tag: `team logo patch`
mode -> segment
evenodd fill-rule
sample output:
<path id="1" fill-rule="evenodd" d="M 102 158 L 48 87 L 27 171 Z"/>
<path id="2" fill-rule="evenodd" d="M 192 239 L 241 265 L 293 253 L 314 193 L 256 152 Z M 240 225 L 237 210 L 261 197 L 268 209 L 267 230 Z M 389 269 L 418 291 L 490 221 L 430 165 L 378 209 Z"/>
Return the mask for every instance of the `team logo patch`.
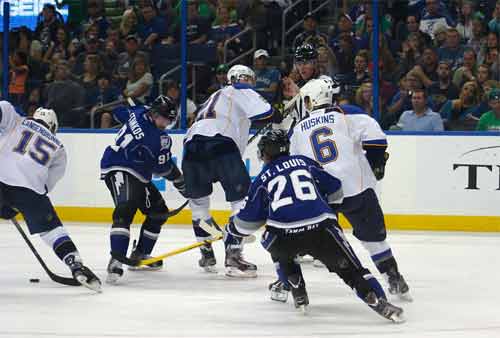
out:
<path id="1" fill-rule="evenodd" d="M 161 150 L 168 149 L 171 147 L 171 138 L 167 135 L 162 135 L 160 138 Z"/>

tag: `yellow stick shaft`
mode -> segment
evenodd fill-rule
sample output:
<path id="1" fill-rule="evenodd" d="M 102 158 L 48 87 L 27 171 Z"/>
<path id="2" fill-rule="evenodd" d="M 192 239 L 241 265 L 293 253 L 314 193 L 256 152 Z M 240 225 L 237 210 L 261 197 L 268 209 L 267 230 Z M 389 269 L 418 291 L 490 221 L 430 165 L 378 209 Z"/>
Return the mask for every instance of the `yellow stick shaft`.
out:
<path id="1" fill-rule="evenodd" d="M 165 258 L 179 254 L 190 250 L 204 245 L 212 243 L 219 240 L 223 238 L 223 236 L 222 235 L 218 235 L 213 239 L 195 243 L 175 250 L 168 252 L 164 254 L 147 259 L 139 261 L 139 266 L 151 264 L 155 262 L 159 261 Z"/>

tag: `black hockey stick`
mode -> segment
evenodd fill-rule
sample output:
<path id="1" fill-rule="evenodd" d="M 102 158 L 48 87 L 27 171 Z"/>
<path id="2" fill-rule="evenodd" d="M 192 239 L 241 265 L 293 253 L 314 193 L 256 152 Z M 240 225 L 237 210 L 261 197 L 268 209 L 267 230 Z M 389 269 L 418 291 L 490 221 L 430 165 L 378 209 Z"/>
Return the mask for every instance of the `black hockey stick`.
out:
<path id="1" fill-rule="evenodd" d="M 189 200 L 186 200 L 181 206 L 173 210 L 167 212 L 166 214 L 168 218 L 172 217 L 176 215 L 182 210 L 186 207 L 189 202 Z"/>
<path id="2" fill-rule="evenodd" d="M 273 122 L 270 122 L 264 126 L 256 131 L 254 135 L 251 136 L 247 143 L 247 145 L 251 144 L 259 135 L 264 133 L 272 129 L 272 126 Z"/>
<path id="3" fill-rule="evenodd" d="M 60 276 L 53 273 L 47 266 L 37 251 L 20 225 L 15 218 L 11 218 L 10 220 L 15 226 L 37 259 L 42 267 L 48 275 L 53 281 L 64 285 L 73 286 L 82 286 L 79 282 L 73 278 L 69 278 Z"/>

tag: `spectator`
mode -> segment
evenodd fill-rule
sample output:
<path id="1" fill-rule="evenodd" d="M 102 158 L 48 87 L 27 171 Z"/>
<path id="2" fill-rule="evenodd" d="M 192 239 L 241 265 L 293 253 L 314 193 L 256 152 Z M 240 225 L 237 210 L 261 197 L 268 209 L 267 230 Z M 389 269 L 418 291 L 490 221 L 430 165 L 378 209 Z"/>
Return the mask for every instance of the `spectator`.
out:
<path id="1" fill-rule="evenodd" d="M 318 19 L 313 13 L 309 12 L 303 17 L 303 29 L 304 31 L 296 36 L 293 42 L 292 48 L 294 50 L 305 43 L 309 43 L 315 48 L 323 45 L 327 45 L 328 40 L 327 36 L 320 32 L 318 28 Z"/>
<path id="2" fill-rule="evenodd" d="M 412 75 L 416 76 L 424 86 L 426 88 L 427 88 L 438 79 L 436 70 L 438 65 L 438 57 L 436 51 L 431 47 L 426 47 L 423 52 L 421 62 L 413 67 L 411 71 Z"/>
<path id="3" fill-rule="evenodd" d="M 456 28 L 448 28 L 446 34 L 446 39 L 445 46 L 438 49 L 439 60 L 448 60 L 452 67 L 452 70 L 455 70 L 461 66 L 463 62 L 464 47 L 460 43 L 460 36 Z"/>
<path id="4" fill-rule="evenodd" d="M 495 89 L 490 92 L 488 96 L 489 100 L 489 104 L 491 108 L 491 110 L 482 115 L 477 125 L 476 130 L 481 131 L 500 131 L 500 89 Z"/>
<path id="5" fill-rule="evenodd" d="M 373 86 L 371 82 L 365 82 L 360 85 L 360 87 L 356 90 L 355 97 L 355 104 L 364 110 L 368 115 L 372 116 L 373 112 Z"/>
<path id="6" fill-rule="evenodd" d="M 387 128 L 394 124 L 399 118 L 403 112 L 412 108 L 411 97 L 413 93 L 418 89 L 423 89 L 423 85 L 419 79 L 410 71 L 405 77 L 400 80 L 400 89 L 398 93 L 395 94 L 387 108 L 387 114 L 384 119 L 382 123 L 383 127 Z"/>
<path id="7" fill-rule="evenodd" d="M 488 28 L 490 32 L 493 32 L 497 34 L 500 34 L 500 1 L 497 1 L 495 7 L 495 9 L 493 13 L 492 18 L 489 22 L 488 24 Z"/>
<path id="8" fill-rule="evenodd" d="M 498 81 L 492 80 L 486 80 L 482 85 L 481 101 L 479 105 L 478 112 L 477 116 L 481 116 L 486 112 L 490 110 L 489 101 L 489 94 L 492 90 L 496 88 L 500 88 L 499 83 Z"/>
<path id="9" fill-rule="evenodd" d="M 432 83 L 430 87 L 428 87 L 428 95 L 433 103 L 433 111 L 440 111 L 443 105 L 449 100 L 458 98 L 459 94 L 459 89 L 451 80 L 451 66 L 445 61 L 440 61 L 437 70 L 438 80 Z"/>
<path id="10" fill-rule="evenodd" d="M 88 20 L 82 24 L 85 31 L 88 26 L 95 25 L 97 28 L 97 38 L 102 40 L 106 39 L 107 35 L 107 31 L 110 26 L 110 24 L 106 17 L 103 14 L 104 10 L 101 4 L 96 0 L 87 0 L 87 4 Z"/>
<path id="11" fill-rule="evenodd" d="M 221 64 L 216 67 L 215 76 L 207 91 L 208 95 L 210 95 L 227 85 L 227 74 L 229 67 L 225 64 Z"/>
<path id="12" fill-rule="evenodd" d="M 478 119 L 478 109 L 480 102 L 480 95 L 478 87 L 476 83 L 471 81 L 464 84 L 462 88 L 458 99 L 454 100 L 448 100 L 443 106 L 440 111 L 440 113 L 444 121 L 445 126 L 447 130 L 474 130 Z"/>
<path id="13" fill-rule="evenodd" d="M 451 17 L 440 7 L 440 0 L 425 0 L 425 6 L 420 23 L 420 30 L 425 33 L 431 35 L 434 39 L 434 34 L 433 30 L 434 26 L 440 23 L 453 28 L 455 24 Z"/>
<path id="14" fill-rule="evenodd" d="M 124 88 L 130 72 L 131 66 L 135 58 L 139 56 L 147 59 L 147 54 L 139 50 L 139 41 L 136 35 L 128 35 L 125 40 L 125 51 L 118 55 L 118 61 L 116 77 L 118 84 L 120 88 Z"/>
<path id="15" fill-rule="evenodd" d="M 128 8 L 130 9 L 125 10 L 122 17 L 119 28 L 119 32 L 122 38 L 125 38 L 129 36 L 137 34 L 137 29 L 138 21 L 137 16 L 135 12 L 132 8 Z"/>
<path id="16" fill-rule="evenodd" d="M 79 53 L 75 60 L 72 70 L 72 73 L 76 76 L 81 76 L 84 71 L 84 63 L 86 59 L 87 55 L 96 55 L 100 58 L 101 62 L 104 60 L 104 56 L 100 48 L 99 44 L 99 40 L 92 37 L 85 41 L 85 46 L 84 44 L 85 49 L 83 52 Z"/>
<path id="17" fill-rule="evenodd" d="M 156 44 L 160 42 L 161 40 L 166 39 L 168 40 L 167 34 L 168 30 L 168 26 L 166 21 L 164 18 L 157 16 L 156 9 L 150 2 L 141 8 L 142 17 L 142 21 L 138 27 L 138 33 L 145 47 L 150 49 Z M 169 40 L 172 41 L 172 38 Z"/>
<path id="18" fill-rule="evenodd" d="M 70 79 L 69 64 L 65 61 L 59 61 L 55 67 L 54 82 L 50 83 L 46 89 L 47 107 L 55 110 L 58 115 L 59 125 L 63 127 L 79 127 L 85 117 L 83 108 L 85 96 L 85 90 L 77 83 Z"/>
<path id="19" fill-rule="evenodd" d="M 337 48 L 333 49 L 338 65 L 338 72 L 343 75 L 347 76 L 351 75 L 354 67 L 354 60 L 356 53 L 356 49 L 354 45 L 353 36 L 351 33 L 341 33 L 338 37 L 338 41 Z"/>
<path id="20" fill-rule="evenodd" d="M 469 41 L 472 36 L 472 20 L 475 8 L 474 2 L 469 0 L 464 0 L 460 9 L 459 17 L 459 21 L 456 27 L 464 42 L 465 41 Z"/>
<path id="21" fill-rule="evenodd" d="M 447 34 L 447 30 L 448 28 L 444 23 L 439 23 L 434 26 L 433 33 L 434 34 L 433 43 L 435 47 L 440 48 L 444 47 L 446 43 Z"/>
<path id="22" fill-rule="evenodd" d="M 411 96 L 412 108 L 414 109 L 404 111 L 399 119 L 397 127 L 404 131 L 442 131 L 444 130 L 442 118 L 438 113 L 433 112 L 431 108 L 427 104 L 427 99 L 425 90 L 421 89 L 416 89 Z"/>
<path id="23" fill-rule="evenodd" d="M 424 41 L 426 45 L 430 45 L 432 40 L 431 36 L 429 34 L 425 33 L 420 30 L 420 23 L 419 19 L 417 15 L 411 15 L 411 14 L 407 16 L 406 20 L 406 24 L 402 30 L 398 35 L 400 41 L 404 41 L 408 38 L 410 34 L 414 33 L 418 35 L 420 39 Z"/>
<path id="24" fill-rule="evenodd" d="M 179 85 L 177 81 L 171 79 L 167 79 L 164 83 L 163 88 L 163 95 L 165 95 L 172 99 L 176 103 L 177 109 L 177 116 L 175 120 L 166 128 L 168 129 L 175 129 L 180 128 L 181 110 L 180 94 L 180 90 Z M 195 113 L 197 109 L 196 105 L 190 98 L 186 98 L 186 112 L 188 124 L 189 127 L 193 123 L 196 117 Z"/>
<path id="25" fill-rule="evenodd" d="M 478 63 L 481 64 L 487 61 L 486 58 L 487 60 L 488 55 L 491 50 L 498 50 L 499 45 L 498 40 L 498 35 L 490 31 L 487 35 L 486 39 L 486 43 L 482 45 L 482 47 L 478 55 Z"/>
<path id="26" fill-rule="evenodd" d="M 36 39 L 42 43 L 43 53 L 47 51 L 51 43 L 52 42 L 56 41 L 57 29 L 63 24 L 56 16 L 56 10 L 54 5 L 50 4 L 44 4 L 42 12 L 42 21 L 37 24 L 35 31 L 35 35 Z"/>
<path id="27" fill-rule="evenodd" d="M 150 94 L 153 83 L 153 77 L 150 71 L 149 65 L 144 57 L 137 56 L 134 60 L 131 66 L 127 83 L 123 93 L 124 96 L 137 100 L 142 104 L 146 104 L 148 98 Z"/>
<path id="28" fill-rule="evenodd" d="M 36 87 L 40 86 L 45 79 L 45 75 L 49 72 L 49 65 L 43 61 L 42 46 L 38 40 L 34 40 L 31 45 L 30 51 L 30 55 L 29 59 L 28 64 L 30 71 L 30 79 L 31 85 Z"/>
<path id="29" fill-rule="evenodd" d="M 481 64 L 477 69 L 477 73 L 476 80 L 481 90 L 483 90 L 483 84 L 487 81 L 491 79 L 491 75 L 490 68 L 485 64 Z"/>
<path id="30" fill-rule="evenodd" d="M 325 75 L 331 77 L 337 73 L 337 63 L 335 55 L 331 49 L 326 45 L 324 45 L 317 48 L 318 54 L 318 70 L 320 75 Z"/>
<path id="31" fill-rule="evenodd" d="M 15 48 L 15 50 L 22 51 L 26 53 L 27 55 L 29 54 L 32 40 L 32 34 L 30 29 L 25 26 L 21 26 L 18 31 L 17 38 L 17 42 Z"/>
<path id="32" fill-rule="evenodd" d="M 10 100 L 13 105 L 18 106 L 24 103 L 23 101 L 27 93 L 27 85 L 29 73 L 28 60 L 27 54 L 22 51 L 18 50 L 9 58 L 10 68 L 10 79 L 8 91 Z"/>
<path id="33" fill-rule="evenodd" d="M 86 107 L 90 107 L 96 104 L 96 94 L 98 90 L 97 79 L 99 74 L 102 70 L 102 65 L 100 60 L 98 56 L 94 54 L 88 54 L 85 59 L 84 66 L 84 70 L 83 74 L 79 78 L 79 83 L 85 90 L 86 95 L 84 103 Z"/>
<path id="34" fill-rule="evenodd" d="M 256 79 L 255 90 L 260 94 L 271 104 L 275 101 L 278 92 L 279 86 L 281 79 L 280 72 L 274 67 L 268 66 L 267 62 L 269 58 L 269 55 L 267 51 L 263 49 L 260 49 L 254 52 L 254 68 Z"/>
<path id="35" fill-rule="evenodd" d="M 365 82 L 370 81 L 371 77 L 368 71 L 368 60 L 369 56 L 367 50 L 360 50 L 357 54 L 354 60 L 354 76 L 349 84 L 355 87 L 361 86 L 360 85 Z"/>
<path id="36" fill-rule="evenodd" d="M 112 84 L 111 80 L 111 76 L 106 73 L 100 73 L 97 77 L 97 90 L 95 98 L 94 106 L 90 109 L 93 114 L 100 106 L 118 100 L 120 95 L 119 90 Z M 98 114 L 94 117 L 96 121 L 99 121 L 100 128 L 111 128 L 113 123 L 113 117 L 110 111 L 106 111 Z"/>
<path id="37" fill-rule="evenodd" d="M 484 26 L 483 22 L 486 17 L 480 12 L 475 12 L 472 18 L 472 29 L 471 36 L 467 42 L 467 46 L 471 48 L 475 51 L 476 55 L 478 55 L 482 47 L 485 43 L 484 32 Z"/>
<path id="38" fill-rule="evenodd" d="M 423 39 L 422 41 L 417 33 L 410 33 L 407 40 L 403 42 L 402 46 L 402 50 L 400 54 L 400 60 L 397 73 L 399 78 L 405 74 L 412 69 L 418 62 L 423 52 L 424 48 Z"/>
<path id="39" fill-rule="evenodd" d="M 379 42 L 379 60 L 383 65 L 384 72 L 379 74 L 389 81 L 392 81 L 395 74 L 396 69 L 397 65 L 390 48 L 388 43 L 387 36 L 380 34 L 378 44 Z M 370 38 L 370 50 L 373 51 L 373 40 L 374 39 Z"/>
<path id="40" fill-rule="evenodd" d="M 210 31 L 210 21 L 205 17 L 200 16 L 198 13 L 198 4 L 197 0 L 188 0 L 188 13 L 187 36 L 187 40 L 189 44 L 203 44 L 207 42 Z M 178 25 L 176 34 L 177 40 L 180 36 L 180 28 Z"/>
<path id="41" fill-rule="evenodd" d="M 56 40 L 50 43 L 50 45 L 43 57 L 44 62 L 48 62 L 52 57 L 53 53 L 60 53 L 63 59 L 69 59 L 70 54 L 68 48 L 70 41 L 68 33 L 64 27 L 65 26 L 60 26 L 57 30 L 56 36 Z"/>
<path id="42" fill-rule="evenodd" d="M 337 24 L 335 32 L 333 34 L 333 39 L 330 44 L 331 44 L 332 49 L 335 49 L 335 45 L 336 46 L 341 35 L 347 35 L 349 36 L 354 35 L 353 30 L 353 21 L 349 14 L 345 13 L 340 13 Z"/>
<path id="43" fill-rule="evenodd" d="M 476 79 L 477 68 L 476 61 L 476 57 L 475 52 L 471 49 L 466 49 L 464 52 L 464 58 L 463 56 L 464 61 L 462 66 L 455 71 L 453 77 L 453 82 L 456 86 L 460 88 L 465 82 L 470 81 L 475 81 Z"/>
<path id="44" fill-rule="evenodd" d="M 113 28 L 109 28 L 107 31 L 107 37 L 105 45 L 108 46 L 108 42 L 112 42 L 114 47 L 114 53 L 119 54 L 124 51 L 125 51 L 125 47 L 124 40 L 120 38 L 120 34 L 119 30 Z"/>
<path id="45" fill-rule="evenodd" d="M 227 40 L 242 31 L 236 22 L 232 22 L 229 13 L 229 9 L 223 6 L 219 6 L 217 10 L 217 17 L 219 24 L 211 27 L 210 35 L 210 39 L 216 43 L 219 63 L 222 63 L 224 59 L 224 45 Z M 238 39 L 233 39 L 229 45 L 230 58 L 233 58 L 241 52 L 241 41 Z"/>

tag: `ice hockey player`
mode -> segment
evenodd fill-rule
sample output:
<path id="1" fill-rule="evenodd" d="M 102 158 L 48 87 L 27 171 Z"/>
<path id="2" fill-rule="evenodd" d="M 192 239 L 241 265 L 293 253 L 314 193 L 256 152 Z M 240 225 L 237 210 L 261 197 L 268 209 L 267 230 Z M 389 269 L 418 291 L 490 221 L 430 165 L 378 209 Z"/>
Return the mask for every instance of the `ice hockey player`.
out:
<path id="1" fill-rule="evenodd" d="M 289 155 L 289 140 L 284 130 L 271 130 L 260 139 L 258 145 L 258 156 L 264 163 L 264 167 L 251 185 L 245 205 L 227 226 L 227 232 L 235 236 L 247 236 L 266 224 L 266 229 L 262 237 L 262 244 L 270 253 L 274 261 L 278 261 L 282 270 L 282 275 L 289 283 L 296 308 L 305 310 L 309 302 L 304 279 L 299 265 L 295 263 L 295 257 L 300 253 L 307 253 L 318 259 L 326 265 L 329 271 L 337 273 L 347 285 L 354 289 L 358 296 L 372 309 L 382 316 L 395 322 L 403 322 L 403 310 L 387 302 L 386 297 L 381 286 L 368 270 L 363 267 L 346 239 L 328 203 L 342 199 L 341 183 L 338 179 L 326 173 L 319 164 L 309 158 L 299 155 Z"/>
<path id="2" fill-rule="evenodd" d="M 335 211 L 342 212 L 352 225 L 354 236 L 359 239 L 370 255 L 377 268 L 388 282 L 390 294 L 395 294 L 404 300 L 411 301 L 408 285 L 399 271 L 398 266 L 386 238 L 387 234 L 383 213 L 375 192 L 376 182 L 384 177 L 385 165 L 388 157 L 386 136 L 376 121 L 366 114 L 347 112 L 332 104 L 333 83 L 324 79 L 310 80 L 300 91 L 301 114 L 307 117 L 294 126 L 291 137 L 291 153 L 303 155 L 314 159 L 325 168 L 328 173 L 340 179 L 342 183 L 344 198 L 341 204 L 332 205 Z"/>
<path id="3" fill-rule="evenodd" d="M 273 114 L 270 104 L 253 89 L 255 82 L 255 74 L 249 67 L 242 65 L 235 65 L 229 69 L 227 76 L 229 85 L 212 94 L 209 98 L 198 110 L 196 121 L 186 133 L 182 166 L 186 184 L 186 195 L 190 200 L 193 227 L 196 238 L 200 241 L 210 238 L 211 234 L 203 229 L 204 225 L 218 227 L 209 214 L 209 206 L 213 183 L 220 182 L 225 193 L 226 200 L 231 204 L 232 215 L 241 208 L 250 185 L 250 178 L 242 158 L 249 136 L 249 129 L 252 121 L 270 118 Z M 255 277 L 257 266 L 244 260 L 242 256 L 242 243 L 229 234 L 224 240 L 226 249 L 225 268 L 227 276 L 234 277 Z M 199 262 L 200 267 L 210 272 L 215 270 L 216 259 L 211 245 L 207 245 L 200 248 L 202 257 Z"/>
<path id="4" fill-rule="evenodd" d="M 122 264 L 115 257 L 126 257 L 130 239 L 130 226 L 138 209 L 146 216 L 141 228 L 138 243 L 131 255 L 131 259 L 145 259 L 149 257 L 158 238 L 162 225 L 166 222 L 168 209 L 161 194 L 151 181 L 153 174 L 164 177 L 173 183 L 180 193 L 184 193 L 184 178 L 171 157 L 171 147 L 172 141 L 165 128 L 176 118 L 177 112 L 175 103 L 168 97 L 160 95 L 154 101 L 151 107 L 147 106 L 119 107 L 113 111 L 114 117 L 123 124 L 115 139 L 115 143 L 107 147 L 101 159 L 101 176 L 110 192 L 115 206 L 113 213 L 113 222 L 110 233 L 111 257 L 107 269 L 108 274 L 106 282 L 112 284 L 117 283 L 123 274 Z M 146 269 L 157 270 L 162 268 L 164 262 L 160 261 L 145 267 Z"/>
<path id="5" fill-rule="evenodd" d="M 69 267 L 74 278 L 82 285 L 97 292 L 101 292 L 101 283 L 97 276 L 87 267 L 83 263 L 80 255 L 74 243 L 63 226 L 47 194 L 64 175 L 67 162 L 66 151 L 62 143 L 56 136 L 58 125 L 57 115 L 53 110 L 40 107 L 36 110 L 31 118 L 20 117 L 10 103 L 6 101 L 0 101 L 0 141 L 2 145 L 0 156 L 2 163 L 0 167 L 0 204 L 2 208 L 2 218 L 11 219 L 19 212 L 23 215 L 31 234 L 39 234 L 42 240 L 50 246 L 58 257 Z"/>

